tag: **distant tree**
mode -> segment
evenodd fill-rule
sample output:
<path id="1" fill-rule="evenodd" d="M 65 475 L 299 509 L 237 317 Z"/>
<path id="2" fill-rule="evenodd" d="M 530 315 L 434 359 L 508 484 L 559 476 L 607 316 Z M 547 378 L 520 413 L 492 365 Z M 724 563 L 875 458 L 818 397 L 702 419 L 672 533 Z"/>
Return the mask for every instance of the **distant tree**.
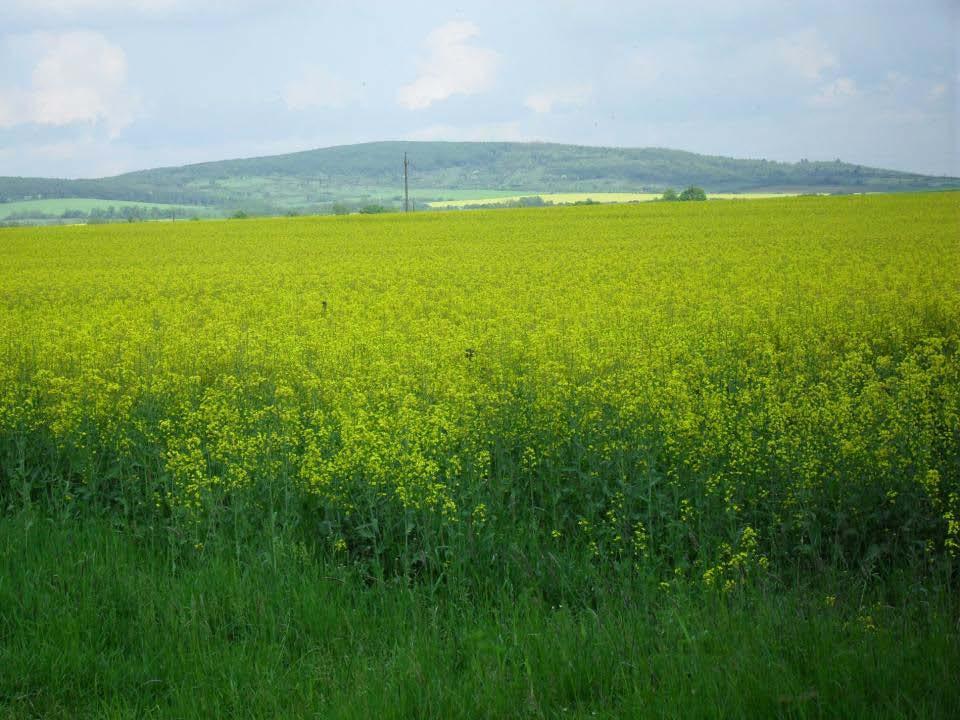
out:
<path id="1" fill-rule="evenodd" d="M 705 192 L 702 188 L 691 186 L 681 192 L 678 198 L 681 201 L 705 201 L 707 197 Z"/>
<path id="2" fill-rule="evenodd" d="M 673 188 L 669 188 L 665 190 L 660 199 L 664 201 L 674 201 L 678 200 L 678 194 Z"/>
<path id="3" fill-rule="evenodd" d="M 546 204 L 542 197 L 538 196 L 528 196 L 519 198 L 516 202 L 518 207 L 544 207 Z"/>
<path id="4" fill-rule="evenodd" d="M 360 209 L 359 212 L 363 214 L 377 214 L 386 212 L 386 209 L 382 205 L 378 204 L 368 204 Z"/>
<path id="5" fill-rule="evenodd" d="M 246 212 L 242 210 L 238 210 L 231 215 L 231 219 L 246 219 L 250 216 Z"/>
<path id="6" fill-rule="evenodd" d="M 332 209 L 333 214 L 338 215 L 346 215 L 350 213 L 350 207 L 346 203 L 338 202 L 333 204 Z"/>

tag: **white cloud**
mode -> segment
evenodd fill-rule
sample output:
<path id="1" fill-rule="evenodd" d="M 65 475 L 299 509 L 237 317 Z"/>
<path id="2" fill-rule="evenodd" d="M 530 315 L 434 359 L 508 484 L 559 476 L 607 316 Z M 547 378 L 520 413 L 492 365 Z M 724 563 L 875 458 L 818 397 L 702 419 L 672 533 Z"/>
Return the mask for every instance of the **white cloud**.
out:
<path id="1" fill-rule="evenodd" d="M 32 71 L 30 87 L 0 89 L 0 127 L 30 124 L 61 126 L 80 122 L 103 123 L 113 137 L 134 120 L 138 102 L 126 85 L 127 65 L 125 52 L 98 33 L 80 31 L 54 34 L 43 33 L 30 36 L 30 44 L 40 56 Z"/>
<path id="2" fill-rule="evenodd" d="M 462 126 L 439 124 L 426 127 L 408 134 L 406 139 L 413 140 L 438 141 L 492 141 L 511 142 L 528 141 L 532 139 L 524 135 L 518 122 L 510 122 L 492 123 Z"/>
<path id="3" fill-rule="evenodd" d="M 468 42 L 479 34 L 477 26 L 471 22 L 451 21 L 433 30 L 425 40 L 429 56 L 419 65 L 419 76 L 411 83 L 401 87 L 398 93 L 398 104 L 408 109 L 422 109 L 456 94 L 471 95 L 485 91 L 492 86 L 499 61 L 499 55 L 492 50 L 472 45 Z"/>
<path id="4" fill-rule="evenodd" d="M 543 91 L 529 95 L 523 103 L 526 107 L 538 113 L 549 113 L 558 107 L 578 107 L 584 105 L 589 99 L 592 93 L 592 89 L 586 85 L 569 87 Z"/>
<path id="5" fill-rule="evenodd" d="M 858 95 L 859 91 L 854 80 L 847 77 L 841 77 L 829 83 L 821 88 L 821 91 L 811 98 L 810 102 L 814 105 L 826 107 L 839 105 L 845 101 Z"/>
<path id="6" fill-rule="evenodd" d="M 776 49 L 780 60 L 796 73 L 806 80 L 814 81 L 819 79 L 824 71 L 836 66 L 836 59 L 817 32 L 813 30 L 805 30 L 777 40 Z"/>
<path id="7" fill-rule="evenodd" d="M 356 97 L 355 90 L 340 78 L 322 66 L 309 67 L 297 78 L 287 83 L 283 91 L 283 100 L 289 109 L 296 111 L 314 108 L 328 108 L 335 109 L 344 107 Z"/>

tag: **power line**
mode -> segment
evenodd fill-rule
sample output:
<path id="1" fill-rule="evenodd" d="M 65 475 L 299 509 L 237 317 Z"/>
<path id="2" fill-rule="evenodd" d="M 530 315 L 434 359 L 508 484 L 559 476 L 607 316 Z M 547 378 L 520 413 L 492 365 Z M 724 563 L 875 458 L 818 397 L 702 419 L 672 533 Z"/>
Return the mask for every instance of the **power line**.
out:
<path id="1" fill-rule="evenodd" d="M 409 212 L 410 208 L 409 203 L 408 174 L 408 169 L 409 163 L 406 152 L 404 152 L 403 162 L 404 178 L 404 212 Z"/>

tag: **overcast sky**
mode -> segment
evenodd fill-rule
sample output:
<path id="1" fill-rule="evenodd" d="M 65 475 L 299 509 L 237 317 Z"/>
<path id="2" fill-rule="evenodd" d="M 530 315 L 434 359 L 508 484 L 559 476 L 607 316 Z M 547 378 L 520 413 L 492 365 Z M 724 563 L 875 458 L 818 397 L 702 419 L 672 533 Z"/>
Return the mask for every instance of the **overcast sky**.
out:
<path id="1" fill-rule="evenodd" d="M 487 2 L 334 2 L 330 0 L 0 0 L 0 175 L 99 176 L 135 169 L 386 139 L 535 140 L 597 145 L 668 147 L 721 155 L 788 160 L 837 158 L 867 165 L 960 176 L 960 47 L 960 0 L 739 0 Z"/>

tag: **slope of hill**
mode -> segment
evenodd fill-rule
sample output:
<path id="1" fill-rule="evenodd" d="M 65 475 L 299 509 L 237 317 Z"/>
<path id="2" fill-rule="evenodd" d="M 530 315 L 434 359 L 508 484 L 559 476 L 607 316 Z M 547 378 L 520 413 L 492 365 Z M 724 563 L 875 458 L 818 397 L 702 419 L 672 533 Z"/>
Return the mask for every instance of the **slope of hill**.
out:
<path id="1" fill-rule="evenodd" d="M 0 203 L 43 198 L 77 198 L 209 206 L 224 210 L 242 208 L 258 212 L 280 212 L 297 209 L 316 209 L 339 200 L 373 200 L 388 204 L 399 200 L 402 154 L 407 151 L 412 163 L 411 186 L 419 200 L 441 200 L 463 192 L 501 191 L 505 194 L 544 192 L 622 191 L 658 191 L 669 186 L 700 185 L 713 192 L 861 192 L 939 189 L 960 186 L 959 178 L 937 177 L 872 168 L 837 161 L 788 163 L 701 155 L 683 151 L 655 148 L 634 149 L 591 147 L 541 143 L 402 142 L 398 141 L 339 146 L 282 155 L 222 161 L 133 172 L 106 178 L 77 180 L 0 177 Z"/>

